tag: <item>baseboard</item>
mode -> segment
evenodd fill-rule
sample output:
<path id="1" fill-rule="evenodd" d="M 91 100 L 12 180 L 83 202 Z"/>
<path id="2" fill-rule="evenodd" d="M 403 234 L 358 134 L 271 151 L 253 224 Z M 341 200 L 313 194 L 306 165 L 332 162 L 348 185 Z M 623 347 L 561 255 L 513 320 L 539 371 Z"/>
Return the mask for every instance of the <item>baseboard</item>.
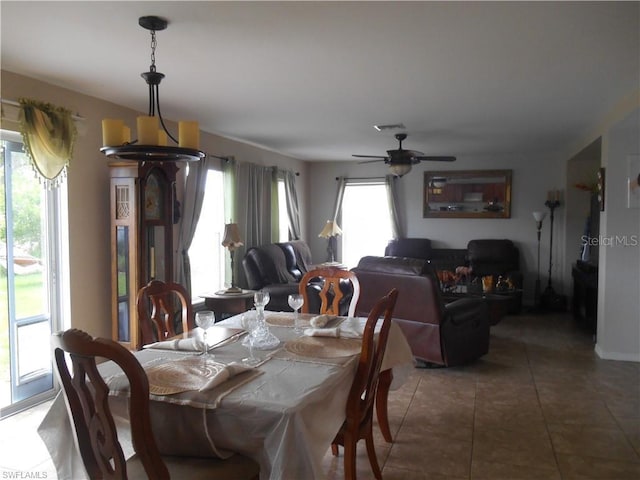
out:
<path id="1" fill-rule="evenodd" d="M 596 354 L 602 359 L 609 360 L 625 361 L 634 362 L 640 363 L 640 353 L 626 353 L 612 352 L 608 352 L 601 348 L 600 345 L 596 344 L 595 349 Z"/>

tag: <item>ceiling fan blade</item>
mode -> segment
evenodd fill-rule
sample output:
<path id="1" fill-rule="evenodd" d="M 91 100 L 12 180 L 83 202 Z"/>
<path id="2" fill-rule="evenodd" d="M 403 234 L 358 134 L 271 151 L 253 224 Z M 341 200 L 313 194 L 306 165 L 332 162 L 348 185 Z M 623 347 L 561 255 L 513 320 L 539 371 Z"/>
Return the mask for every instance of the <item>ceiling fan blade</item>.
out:
<path id="1" fill-rule="evenodd" d="M 376 155 L 377 156 L 369 155 L 360 155 L 354 154 L 351 156 L 361 158 L 370 158 L 383 159 L 383 160 L 388 158 L 389 157 Z"/>
<path id="2" fill-rule="evenodd" d="M 411 150 L 407 150 L 404 152 L 408 152 L 408 154 L 415 158 L 417 158 L 425 155 L 424 154 L 424 153 L 419 151 Z"/>
<path id="3" fill-rule="evenodd" d="M 375 159 L 371 160 L 367 160 L 358 162 L 358 164 L 365 164 L 379 162 L 383 162 L 387 163 L 388 161 L 386 157 L 382 157 Z"/>
<path id="4" fill-rule="evenodd" d="M 451 162 L 456 161 L 456 157 L 452 156 L 416 156 L 415 159 L 421 161 L 434 161 L 447 162 Z"/>

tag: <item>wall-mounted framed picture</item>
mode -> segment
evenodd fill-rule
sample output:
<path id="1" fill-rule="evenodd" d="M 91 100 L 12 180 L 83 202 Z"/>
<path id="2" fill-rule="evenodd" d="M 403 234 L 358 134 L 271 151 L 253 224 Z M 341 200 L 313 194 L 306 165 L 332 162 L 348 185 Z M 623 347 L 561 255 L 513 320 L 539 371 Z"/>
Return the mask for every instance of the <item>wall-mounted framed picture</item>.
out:
<path id="1" fill-rule="evenodd" d="M 633 155 L 628 157 L 628 170 L 627 183 L 628 197 L 627 208 L 640 208 L 640 155 Z"/>
<path id="2" fill-rule="evenodd" d="M 605 211 L 605 168 L 599 168 L 597 175 L 597 194 L 600 211 Z"/>
<path id="3" fill-rule="evenodd" d="M 457 170 L 455 171 L 428 171 L 424 173 L 424 191 L 423 218 L 511 218 L 511 198 L 512 170 Z"/>

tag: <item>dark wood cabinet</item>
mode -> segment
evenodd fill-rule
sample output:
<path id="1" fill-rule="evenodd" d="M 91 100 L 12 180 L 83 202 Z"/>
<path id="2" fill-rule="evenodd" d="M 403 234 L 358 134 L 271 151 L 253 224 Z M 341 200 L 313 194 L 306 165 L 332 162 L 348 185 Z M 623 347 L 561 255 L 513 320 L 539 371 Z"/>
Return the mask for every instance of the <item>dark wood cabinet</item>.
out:
<path id="1" fill-rule="evenodd" d="M 579 261 L 572 267 L 573 289 L 572 310 L 575 320 L 586 328 L 595 336 L 597 329 L 597 310 L 598 288 L 598 270 L 596 266 L 580 261 Z"/>

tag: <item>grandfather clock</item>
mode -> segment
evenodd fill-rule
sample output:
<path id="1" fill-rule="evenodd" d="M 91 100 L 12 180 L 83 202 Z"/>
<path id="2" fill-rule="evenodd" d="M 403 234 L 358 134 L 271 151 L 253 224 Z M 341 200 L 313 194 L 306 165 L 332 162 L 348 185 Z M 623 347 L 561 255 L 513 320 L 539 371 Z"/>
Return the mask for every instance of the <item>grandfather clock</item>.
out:
<path id="1" fill-rule="evenodd" d="M 142 162 L 118 162 L 110 164 L 111 236 L 112 338 L 130 349 L 141 348 L 136 305 L 136 296 L 139 289 L 153 279 L 173 282 L 173 224 L 178 218 L 175 199 L 175 184 L 178 168 L 174 162 Z"/>

